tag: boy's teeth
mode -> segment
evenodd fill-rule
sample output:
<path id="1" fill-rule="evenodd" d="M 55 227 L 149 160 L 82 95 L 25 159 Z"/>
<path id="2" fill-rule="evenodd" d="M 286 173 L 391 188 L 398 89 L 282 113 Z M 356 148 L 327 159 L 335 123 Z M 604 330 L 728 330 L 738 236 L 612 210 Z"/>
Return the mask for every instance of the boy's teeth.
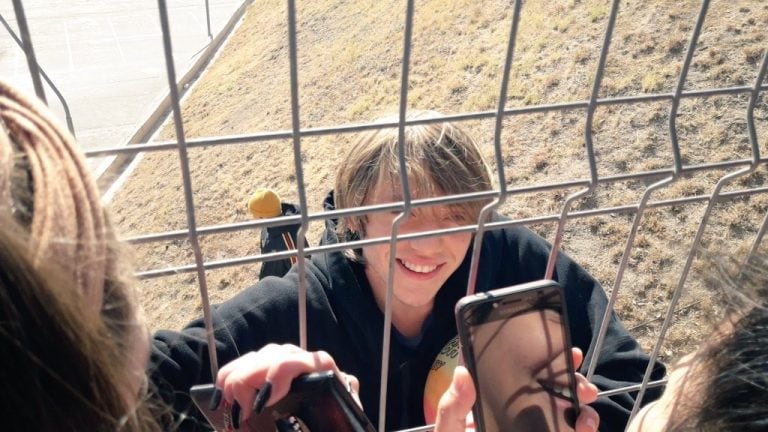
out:
<path id="1" fill-rule="evenodd" d="M 435 265 L 429 266 L 423 265 L 419 265 L 407 262 L 408 261 L 401 261 L 404 266 L 410 270 L 419 273 L 428 273 L 433 271 L 438 267 Z"/>

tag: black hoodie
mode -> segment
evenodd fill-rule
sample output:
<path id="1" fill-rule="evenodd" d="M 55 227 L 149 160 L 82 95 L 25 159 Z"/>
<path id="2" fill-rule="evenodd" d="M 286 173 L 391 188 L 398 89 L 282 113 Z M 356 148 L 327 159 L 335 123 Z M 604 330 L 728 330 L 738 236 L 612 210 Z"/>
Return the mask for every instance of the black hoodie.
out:
<path id="1" fill-rule="evenodd" d="M 341 370 L 355 375 L 360 381 L 360 396 L 365 411 L 374 425 L 378 424 L 378 403 L 384 315 L 376 304 L 361 264 L 349 261 L 341 252 L 314 254 L 306 264 L 308 350 L 324 350 L 331 354 Z M 295 265 L 284 278 L 268 277 L 214 308 L 213 314 L 219 364 L 223 365 L 247 352 L 259 349 L 268 343 L 290 343 L 298 345 L 298 273 Z M 395 336 L 391 340 L 386 429 L 395 430 L 424 424 L 423 397 L 426 377 L 438 353 L 457 334 L 453 306 L 465 294 L 471 253 L 471 246 L 463 262 L 437 294 L 430 320 L 425 326 L 422 339 L 416 347 L 406 346 Z M 186 393 L 192 385 L 212 382 L 209 365 L 203 320 L 198 318 L 180 332 L 160 331 L 155 334 L 150 367 L 153 380 L 167 403 L 171 403 L 175 412 L 192 415 L 181 422 L 181 430 L 193 430 L 201 424 L 195 419 L 199 414 Z M 527 228 L 512 227 L 485 232 L 483 241 L 476 288 L 480 292 L 541 279 L 544 274 L 550 248 L 547 242 Z M 597 281 L 564 253 L 559 253 L 554 277 L 565 289 L 572 343 L 587 353 L 583 365 L 589 364 L 600 323 L 607 303 L 604 291 Z M 592 381 L 602 390 L 614 389 L 641 382 L 648 358 L 614 315 Z M 602 431 L 624 431 L 634 399 L 629 393 L 600 399 L 592 405 L 599 412 Z M 335 242 L 334 223 L 329 221 L 323 242 Z M 658 365 L 651 379 L 661 379 L 664 374 L 664 366 Z M 659 390 L 648 389 L 646 401 L 658 396 Z M 325 209 L 333 209 L 332 193 L 325 201 Z"/>

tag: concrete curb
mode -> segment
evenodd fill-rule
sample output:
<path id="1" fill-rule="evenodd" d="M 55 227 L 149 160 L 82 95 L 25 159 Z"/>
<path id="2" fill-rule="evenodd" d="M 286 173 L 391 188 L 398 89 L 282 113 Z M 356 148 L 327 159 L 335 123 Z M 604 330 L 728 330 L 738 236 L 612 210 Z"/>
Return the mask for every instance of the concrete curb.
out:
<path id="1" fill-rule="evenodd" d="M 177 87 L 181 99 L 191 87 L 191 83 L 199 77 L 230 35 L 244 14 L 247 8 L 255 0 L 244 0 L 217 35 L 212 40 L 194 63 L 178 81 Z M 144 122 L 140 124 L 134 133 L 126 142 L 126 146 L 148 142 L 166 120 L 172 111 L 170 92 L 169 90 Z M 96 174 L 98 187 L 102 191 L 108 191 L 116 180 L 120 177 L 138 154 L 121 154 L 116 156 Z"/>

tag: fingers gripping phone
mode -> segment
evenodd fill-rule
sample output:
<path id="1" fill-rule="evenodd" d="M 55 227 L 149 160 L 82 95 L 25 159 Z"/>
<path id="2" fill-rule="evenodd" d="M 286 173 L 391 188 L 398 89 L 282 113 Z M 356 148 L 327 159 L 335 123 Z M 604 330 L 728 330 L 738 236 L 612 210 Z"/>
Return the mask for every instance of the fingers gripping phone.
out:
<path id="1" fill-rule="evenodd" d="M 502 431 L 571 431 L 578 415 L 578 404 L 567 314 L 562 288 L 555 281 L 543 280 L 463 297 L 456 305 L 456 316 L 464 361 L 474 381 L 477 391 L 477 399 L 473 409 L 474 420 L 479 431 L 491 432 Z"/>
<path id="2" fill-rule="evenodd" d="M 333 371 L 326 371 L 303 375 L 293 380 L 288 395 L 258 415 L 252 415 L 245 423 L 239 424 L 238 431 L 275 432 L 273 431 L 310 432 L 336 431 L 341 432 L 376 432 L 373 426 Z M 223 400 L 221 406 L 214 410 L 209 409 L 209 403 L 214 390 L 214 384 L 195 385 L 189 390 L 193 400 L 213 428 L 218 431 L 236 431 L 233 416 L 240 414 Z"/>

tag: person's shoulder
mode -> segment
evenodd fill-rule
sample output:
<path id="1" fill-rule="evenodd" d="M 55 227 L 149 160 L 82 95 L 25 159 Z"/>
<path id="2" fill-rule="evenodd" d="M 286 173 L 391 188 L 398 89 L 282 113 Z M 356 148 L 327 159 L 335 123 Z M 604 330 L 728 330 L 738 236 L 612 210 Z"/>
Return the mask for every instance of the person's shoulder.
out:
<path id="1" fill-rule="evenodd" d="M 529 228 L 523 225 L 516 225 L 508 225 L 495 229 L 489 229 L 486 233 L 485 239 L 511 241 L 519 242 L 524 241 L 526 242 L 531 241 L 537 242 L 545 240 Z M 506 215 L 502 215 L 494 212 L 490 221 L 492 223 L 498 223 L 511 222 L 514 220 Z"/>
<path id="2" fill-rule="evenodd" d="M 279 295 L 296 295 L 300 283 L 300 266 L 295 263 L 283 277 L 269 276 L 260 281 L 255 285 L 274 291 Z M 327 284 L 328 272 L 327 265 L 321 254 L 304 260 L 304 279 L 308 290 L 314 290 L 321 289 Z"/>
<path id="3" fill-rule="evenodd" d="M 238 307 L 238 305 L 246 305 L 252 307 L 259 305 L 265 305 L 294 304 L 298 301 L 300 280 L 298 266 L 294 265 L 284 276 L 267 276 L 241 291 L 233 297 L 221 304 L 220 307 Z M 306 259 L 305 264 L 305 282 L 308 295 L 317 295 L 322 292 L 325 278 L 323 269 L 319 268 L 311 259 Z"/>
<path id="4" fill-rule="evenodd" d="M 546 239 L 542 237 L 529 228 L 523 225 L 503 225 L 500 227 L 496 226 L 486 232 L 483 239 L 483 254 L 488 254 L 485 256 L 501 257 L 507 262 L 525 261 L 529 265 L 532 260 L 537 260 L 549 254 L 550 246 Z M 494 214 L 491 223 L 512 221 L 512 219 L 506 216 Z"/>

